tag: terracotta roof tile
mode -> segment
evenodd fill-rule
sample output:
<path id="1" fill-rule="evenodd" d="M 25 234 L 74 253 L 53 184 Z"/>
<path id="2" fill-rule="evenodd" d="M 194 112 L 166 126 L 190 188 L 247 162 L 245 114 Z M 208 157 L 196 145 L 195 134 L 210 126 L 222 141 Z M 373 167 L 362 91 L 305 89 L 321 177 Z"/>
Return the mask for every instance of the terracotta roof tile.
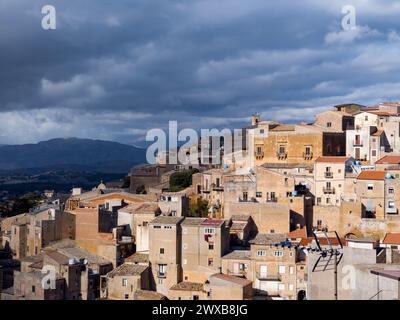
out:
<path id="1" fill-rule="evenodd" d="M 342 156 L 319 156 L 315 161 L 315 162 L 326 163 L 345 163 L 348 159 L 349 161 L 350 157 Z"/>
<path id="2" fill-rule="evenodd" d="M 384 238 L 383 241 L 384 244 L 399 244 L 400 246 L 400 233 L 387 233 Z"/>
<path id="3" fill-rule="evenodd" d="M 387 155 L 383 157 L 382 158 L 375 162 L 375 164 L 400 164 L 400 155 Z"/>
<path id="4" fill-rule="evenodd" d="M 300 229 L 297 229 L 288 233 L 288 238 L 306 238 L 307 236 L 307 232 L 306 227 L 304 227 Z"/>
<path id="5" fill-rule="evenodd" d="M 358 175 L 357 179 L 360 180 L 385 180 L 385 177 L 387 173 L 386 171 L 381 171 L 365 170 L 367 171 L 363 171 Z"/>

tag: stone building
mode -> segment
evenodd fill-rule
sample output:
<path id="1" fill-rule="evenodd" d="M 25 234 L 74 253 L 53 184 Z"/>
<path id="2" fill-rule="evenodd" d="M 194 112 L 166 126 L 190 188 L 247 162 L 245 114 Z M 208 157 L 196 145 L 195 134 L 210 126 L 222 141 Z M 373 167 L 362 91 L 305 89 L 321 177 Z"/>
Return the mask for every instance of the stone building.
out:
<path id="1" fill-rule="evenodd" d="M 206 292 L 210 300 L 249 300 L 253 298 L 253 293 L 252 282 L 246 279 L 241 278 L 234 276 L 227 275 L 218 273 L 210 276 L 208 282 L 204 286 Z"/>
<path id="2" fill-rule="evenodd" d="M 182 256 L 181 252 L 182 244 L 182 233 L 181 224 L 185 217 L 159 216 L 150 222 L 150 242 L 149 259 L 156 287 L 156 291 L 167 296 L 170 288 L 174 285 L 182 281 Z"/>
<path id="3" fill-rule="evenodd" d="M 187 218 L 181 223 L 182 231 L 182 259 L 183 281 L 203 283 L 207 280 L 209 276 L 221 270 L 221 257 L 228 252 L 230 238 L 229 227 L 224 220 L 197 218 Z"/>
<path id="4" fill-rule="evenodd" d="M 150 280 L 149 273 L 149 267 L 141 265 L 128 263 L 125 263 L 111 271 L 101 279 L 102 291 L 102 298 L 106 298 L 112 300 L 134 300 L 134 295 L 137 290 L 149 290 Z"/>

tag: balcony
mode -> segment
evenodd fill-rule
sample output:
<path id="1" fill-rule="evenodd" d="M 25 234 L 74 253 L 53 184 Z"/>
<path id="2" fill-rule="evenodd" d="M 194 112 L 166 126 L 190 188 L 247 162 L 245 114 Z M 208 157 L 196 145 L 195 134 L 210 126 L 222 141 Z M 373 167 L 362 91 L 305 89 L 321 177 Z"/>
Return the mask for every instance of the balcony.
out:
<path id="1" fill-rule="evenodd" d="M 282 160 L 287 158 L 287 152 L 277 152 L 277 158 Z"/>
<path id="2" fill-rule="evenodd" d="M 333 178 L 333 172 L 327 171 L 324 173 L 324 177 L 329 179 Z"/>
<path id="3" fill-rule="evenodd" d="M 264 152 L 262 151 L 256 151 L 255 154 L 256 159 L 262 159 L 264 156 Z"/>
<path id="4" fill-rule="evenodd" d="M 303 158 L 306 160 L 311 160 L 313 158 L 313 154 L 312 152 L 310 153 L 303 152 Z"/>
<path id="5" fill-rule="evenodd" d="M 326 194 L 335 194 L 335 188 L 333 187 L 323 187 L 323 193 Z"/>
<path id="6" fill-rule="evenodd" d="M 247 274 L 247 270 L 241 270 L 235 271 L 227 270 L 228 275 L 231 275 L 243 278 L 246 278 Z"/>
<path id="7" fill-rule="evenodd" d="M 211 185 L 213 191 L 223 191 L 224 189 L 224 187 L 220 185 L 218 185 L 214 183 Z"/>
<path id="8" fill-rule="evenodd" d="M 261 281 L 275 281 L 280 282 L 282 279 L 280 274 L 269 274 L 257 272 L 256 275 L 257 279 Z"/>
<path id="9" fill-rule="evenodd" d="M 398 214 L 398 209 L 396 208 L 388 208 L 390 207 L 386 208 L 386 213 L 389 214 Z"/>
<path id="10" fill-rule="evenodd" d="M 278 202 L 278 198 L 274 197 L 270 198 L 268 198 L 267 197 L 266 202 L 274 202 L 274 203 Z"/>
<path id="11" fill-rule="evenodd" d="M 353 140 L 353 146 L 356 147 L 362 147 L 363 146 L 363 142 L 359 140 L 355 140 L 354 142 Z"/>

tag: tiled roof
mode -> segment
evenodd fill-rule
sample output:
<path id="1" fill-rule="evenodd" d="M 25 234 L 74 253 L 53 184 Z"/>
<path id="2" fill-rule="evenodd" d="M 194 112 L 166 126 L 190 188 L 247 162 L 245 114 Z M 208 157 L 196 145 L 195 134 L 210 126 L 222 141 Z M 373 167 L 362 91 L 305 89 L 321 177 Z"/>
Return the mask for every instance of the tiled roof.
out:
<path id="1" fill-rule="evenodd" d="M 137 252 L 133 254 L 125 259 L 125 262 L 130 263 L 148 263 L 149 261 L 149 254 L 146 254 Z"/>
<path id="2" fill-rule="evenodd" d="M 231 252 L 222 257 L 222 259 L 232 259 L 245 260 L 249 260 L 251 256 L 251 254 L 250 250 L 235 250 Z"/>
<path id="3" fill-rule="evenodd" d="M 382 243 L 387 244 L 399 244 L 400 246 L 400 233 L 387 233 L 385 236 L 385 237 L 382 242 Z"/>
<path id="4" fill-rule="evenodd" d="M 159 211 L 159 207 L 157 203 L 155 202 L 146 202 L 144 203 L 139 203 L 131 204 L 123 208 L 119 209 L 119 211 L 124 212 L 139 214 L 153 214 Z"/>
<path id="5" fill-rule="evenodd" d="M 224 274 L 214 274 L 210 276 L 210 280 L 212 280 L 212 278 L 214 278 L 232 283 L 240 286 L 244 287 L 252 283 L 251 281 L 246 279 Z"/>
<path id="6" fill-rule="evenodd" d="M 315 162 L 324 163 L 344 163 L 351 158 L 344 156 L 319 156 L 315 161 Z"/>
<path id="7" fill-rule="evenodd" d="M 387 112 L 377 111 L 369 111 L 367 112 L 378 116 L 390 116 L 391 114 Z"/>
<path id="8" fill-rule="evenodd" d="M 382 158 L 375 162 L 375 164 L 400 164 L 400 155 L 387 155 L 383 157 Z"/>
<path id="9" fill-rule="evenodd" d="M 175 225 L 180 223 L 184 218 L 185 217 L 180 217 L 166 216 L 160 215 L 151 221 L 150 224 L 171 224 Z"/>
<path id="10" fill-rule="evenodd" d="M 379 171 L 365 170 L 360 173 L 357 178 L 359 180 L 384 180 L 387 173 L 388 172 L 383 171 Z"/>
<path id="11" fill-rule="evenodd" d="M 202 291 L 204 286 L 202 283 L 188 282 L 180 282 L 180 283 L 173 285 L 170 289 L 170 290 L 174 290 L 191 291 Z"/>
<path id="12" fill-rule="evenodd" d="M 182 222 L 182 226 L 198 226 L 202 224 L 208 218 L 184 218 L 186 219 Z"/>
<path id="13" fill-rule="evenodd" d="M 153 291 L 141 290 L 137 290 L 136 292 L 135 290 L 134 296 L 135 300 L 167 300 L 166 296 L 165 296 L 160 293 Z"/>
<path id="14" fill-rule="evenodd" d="M 295 230 L 288 233 L 288 238 L 306 238 L 307 236 L 307 231 L 306 227 L 302 227 L 304 228 L 299 229 L 301 228 Z"/>
<path id="15" fill-rule="evenodd" d="M 295 125 L 289 125 L 281 124 L 283 125 L 278 125 L 275 127 L 269 130 L 272 131 L 295 131 Z"/>
<path id="16" fill-rule="evenodd" d="M 286 235 L 282 234 L 277 234 L 273 233 L 269 234 L 261 234 L 259 233 L 254 239 L 250 241 L 251 244 L 266 245 L 272 245 L 286 241 L 287 239 Z"/>
<path id="17" fill-rule="evenodd" d="M 148 267 L 146 266 L 134 264 L 124 263 L 107 274 L 108 277 L 112 278 L 116 276 L 131 276 L 140 275 L 147 270 Z"/>
<path id="18" fill-rule="evenodd" d="M 48 251 L 46 252 L 46 256 L 47 256 L 58 263 L 62 265 L 68 265 L 69 261 L 69 257 L 59 252 L 55 251 Z"/>
<path id="19" fill-rule="evenodd" d="M 217 227 L 221 226 L 225 221 L 226 220 L 214 219 L 206 219 L 205 221 L 201 223 L 202 226 L 206 226 Z"/>
<path id="20" fill-rule="evenodd" d="M 231 230 L 242 230 L 246 227 L 247 223 L 245 222 L 233 222 L 231 226 Z"/>

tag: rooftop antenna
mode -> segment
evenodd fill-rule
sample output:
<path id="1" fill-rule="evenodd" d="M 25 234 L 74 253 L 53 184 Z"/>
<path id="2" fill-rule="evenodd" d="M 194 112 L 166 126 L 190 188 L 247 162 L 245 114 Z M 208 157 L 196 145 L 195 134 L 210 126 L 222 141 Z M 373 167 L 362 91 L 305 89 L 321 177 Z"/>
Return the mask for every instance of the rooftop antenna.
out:
<path id="1" fill-rule="evenodd" d="M 317 248 L 307 247 L 303 247 L 302 249 L 319 255 L 317 260 L 312 269 L 312 272 L 324 272 L 333 269 L 334 273 L 334 299 L 338 301 L 338 282 L 337 267 L 342 259 L 343 255 L 343 245 L 341 240 L 336 231 L 335 231 L 329 233 L 334 233 L 334 237 L 329 237 L 327 231 L 314 232 L 313 230 L 313 235 Z M 335 238 L 337 239 L 338 246 L 334 246 L 331 240 Z M 326 245 L 323 243 L 321 243 L 321 239 L 325 239 Z"/>

